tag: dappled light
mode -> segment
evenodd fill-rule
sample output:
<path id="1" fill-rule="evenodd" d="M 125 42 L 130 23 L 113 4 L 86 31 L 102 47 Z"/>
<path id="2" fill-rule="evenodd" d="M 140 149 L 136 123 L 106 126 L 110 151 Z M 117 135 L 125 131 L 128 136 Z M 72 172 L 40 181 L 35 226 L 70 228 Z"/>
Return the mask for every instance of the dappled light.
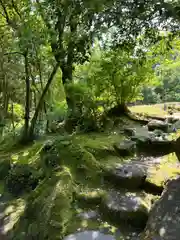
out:
<path id="1" fill-rule="evenodd" d="M 31 1 L 21 0 L 0 0 L 0 149 L 0 240 L 151 240 L 180 240 L 180 80 L 180 64 L 179 13 L 180 1 L 104 0 L 35 0 Z"/>

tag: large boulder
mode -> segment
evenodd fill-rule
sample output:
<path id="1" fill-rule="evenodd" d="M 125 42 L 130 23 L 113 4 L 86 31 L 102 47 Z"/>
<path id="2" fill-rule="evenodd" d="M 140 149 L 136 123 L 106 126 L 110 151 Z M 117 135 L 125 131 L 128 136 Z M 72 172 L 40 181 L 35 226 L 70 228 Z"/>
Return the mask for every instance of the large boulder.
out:
<path id="1" fill-rule="evenodd" d="M 137 133 L 136 135 L 131 137 L 131 140 L 136 142 L 137 151 L 140 153 L 143 153 L 148 155 L 157 156 L 162 156 L 173 152 L 173 146 L 172 141 L 167 140 L 166 137 L 163 132 L 157 130 L 153 132 L 143 131 L 141 135 L 141 133 Z"/>
<path id="2" fill-rule="evenodd" d="M 145 128 L 143 128 L 138 130 L 135 135 L 131 137 L 132 142 L 136 142 L 136 148 L 138 153 L 141 153 L 154 156 L 160 156 L 168 154 L 173 152 L 173 146 L 172 141 L 169 141 L 166 137 L 166 135 L 163 131 L 159 130 L 155 130 L 154 132 L 150 132 Z"/>
<path id="3" fill-rule="evenodd" d="M 178 178 L 171 181 L 167 184 L 166 188 L 163 193 L 161 198 L 155 204 L 150 213 L 150 216 L 148 220 L 147 225 L 144 232 L 141 237 L 142 240 L 179 240 L 180 238 L 180 184 L 180 177 L 178 177 Z"/>
<path id="4" fill-rule="evenodd" d="M 168 122 L 156 120 L 153 120 L 149 122 L 147 126 L 148 126 L 148 130 L 151 131 L 158 130 L 156 129 L 161 130 L 165 132 L 168 132 L 169 126 L 170 128 L 170 124 L 166 123 Z"/>
<path id="5" fill-rule="evenodd" d="M 168 140 L 165 140 L 153 139 L 148 142 L 144 142 L 144 143 L 140 145 L 139 143 L 138 148 L 138 149 L 140 153 L 142 153 L 153 156 L 161 156 L 169 154 L 173 152 L 174 151 L 173 142 Z"/>
<path id="6" fill-rule="evenodd" d="M 130 189 L 137 189 L 141 188 L 145 181 L 146 177 L 146 172 L 143 166 L 138 164 L 129 163 L 127 164 L 119 164 L 113 167 L 109 170 L 107 172 L 104 177 L 108 182 L 112 183 L 117 187 L 125 188 Z"/>
<path id="7" fill-rule="evenodd" d="M 113 167 L 106 172 L 104 176 L 105 181 L 106 181 L 113 184 L 116 188 L 122 189 L 122 188 L 130 190 L 143 190 L 148 193 L 155 195 L 161 195 L 161 194 L 163 190 L 163 186 L 159 186 L 154 183 L 149 181 L 147 178 L 149 173 L 148 174 L 148 169 L 152 167 L 153 161 L 150 166 L 149 163 L 144 162 L 144 163 L 140 161 L 139 162 L 134 160 L 132 162 L 124 164 L 119 164 Z"/>
<path id="8" fill-rule="evenodd" d="M 136 143 L 134 141 L 128 140 L 123 141 L 122 143 L 118 144 L 114 144 L 114 148 L 119 155 L 123 157 L 130 156 L 134 155 L 136 147 Z"/>
<path id="9" fill-rule="evenodd" d="M 118 225 L 121 225 L 122 222 L 125 223 L 132 225 L 134 227 L 143 229 L 145 226 L 148 219 L 149 210 L 148 206 L 143 199 L 139 196 L 137 194 L 123 191 L 117 192 L 118 191 L 113 191 L 111 190 L 104 199 L 101 206 L 100 207 L 104 216 L 108 218 L 109 220 Z"/>

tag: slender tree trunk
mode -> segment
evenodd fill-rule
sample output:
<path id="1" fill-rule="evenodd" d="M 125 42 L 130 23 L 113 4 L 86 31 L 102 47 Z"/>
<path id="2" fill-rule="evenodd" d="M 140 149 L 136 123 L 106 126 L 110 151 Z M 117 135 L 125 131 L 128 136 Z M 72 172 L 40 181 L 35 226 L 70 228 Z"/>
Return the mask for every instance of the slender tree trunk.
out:
<path id="1" fill-rule="evenodd" d="M 28 58 L 27 53 L 24 54 L 25 64 L 25 81 L 26 89 L 25 104 L 25 108 L 24 125 L 24 130 L 22 138 L 22 141 L 26 141 L 28 138 L 29 125 L 30 113 L 30 82 L 29 75 L 28 62 Z"/>
<path id="2" fill-rule="evenodd" d="M 12 100 L 11 102 L 11 107 L 12 121 L 13 133 L 15 139 L 15 130 L 14 117 L 14 105 Z"/>
<path id="3" fill-rule="evenodd" d="M 48 134 L 49 130 L 49 122 L 47 112 L 47 105 L 45 101 L 44 102 L 43 106 L 44 104 L 44 111 L 46 118 L 46 122 L 47 120 L 46 125 L 46 131 Z M 43 88 L 42 72 L 41 69 L 41 64 L 39 61 L 38 67 L 40 79 L 41 89 L 43 93 L 44 86 Z"/>
<path id="4" fill-rule="evenodd" d="M 31 139 L 33 137 L 34 133 L 34 131 L 37 120 L 39 114 L 39 110 L 40 111 L 42 107 L 44 102 L 44 98 L 50 86 L 59 67 L 59 63 L 57 63 L 53 69 L 53 70 L 49 78 L 43 91 L 36 108 L 34 115 L 32 119 L 31 124 L 29 131 L 29 138 Z"/>
<path id="5" fill-rule="evenodd" d="M 49 131 L 49 121 L 47 113 L 47 107 L 45 101 L 44 102 L 44 110 L 46 117 L 46 133 L 50 132 Z"/>

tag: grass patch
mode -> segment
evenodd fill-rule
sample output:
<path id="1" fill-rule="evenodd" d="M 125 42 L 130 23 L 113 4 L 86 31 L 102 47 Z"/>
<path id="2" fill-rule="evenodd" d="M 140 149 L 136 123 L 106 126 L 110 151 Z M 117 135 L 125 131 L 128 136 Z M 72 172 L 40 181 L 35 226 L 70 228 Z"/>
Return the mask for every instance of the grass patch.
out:
<path id="1" fill-rule="evenodd" d="M 155 116 L 164 117 L 169 114 L 168 113 L 167 111 L 164 111 L 163 107 L 163 103 L 162 105 L 160 104 L 156 104 L 152 105 L 141 105 L 130 107 L 130 110 L 134 113 L 139 113 L 149 116 Z"/>
<path id="2" fill-rule="evenodd" d="M 177 160 L 175 153 L 173 153 L 163 157 L 162 164 L 161 164 L 157 167 L 152 168 L 152 169 L 150 172 L 150 176 L 148 180 L 154 183 L 159 186 L 165 185 L 164 184 L 166 181 L 175 177 L 178 175 L 180 175 L 180 165 Z"/>

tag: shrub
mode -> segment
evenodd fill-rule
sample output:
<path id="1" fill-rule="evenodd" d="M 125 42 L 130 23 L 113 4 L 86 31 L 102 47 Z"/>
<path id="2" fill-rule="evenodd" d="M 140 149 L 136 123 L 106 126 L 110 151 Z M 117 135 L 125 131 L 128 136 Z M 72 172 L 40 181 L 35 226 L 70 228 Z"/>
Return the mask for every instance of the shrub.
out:
<path id="1" fill-rule="evenodd" d="M 39 177 L 37 172 L 27 164 L 17 164 L 13 166 L 9 172 L 7 177 L 6 180 L 6 184 L 9 191 L 11 193 L 14 195 L 19 195 L 23 193 L 25 191 L 27 191 L 35 189 L 39 181 Z"/>
<path id="2" fill-rule="evenodd" d="M 74 127 L 79 126 L 79 130 L 87 132 L 91 131 L 95 131 L 99 129 L 99 125 L 98 120 L 101 113 L 99 110 L 98 105 L 94 96 L 93 91 L 86 83 L 81 83 L 77 82 L 79 83 L 70 83 L 66 86 L 68 95 L 72 102 L 74 107 L 72 108 L 73 110 L 69 116 L 70 122 L 69 120 L 69 125 L 73 126 Z"/>

